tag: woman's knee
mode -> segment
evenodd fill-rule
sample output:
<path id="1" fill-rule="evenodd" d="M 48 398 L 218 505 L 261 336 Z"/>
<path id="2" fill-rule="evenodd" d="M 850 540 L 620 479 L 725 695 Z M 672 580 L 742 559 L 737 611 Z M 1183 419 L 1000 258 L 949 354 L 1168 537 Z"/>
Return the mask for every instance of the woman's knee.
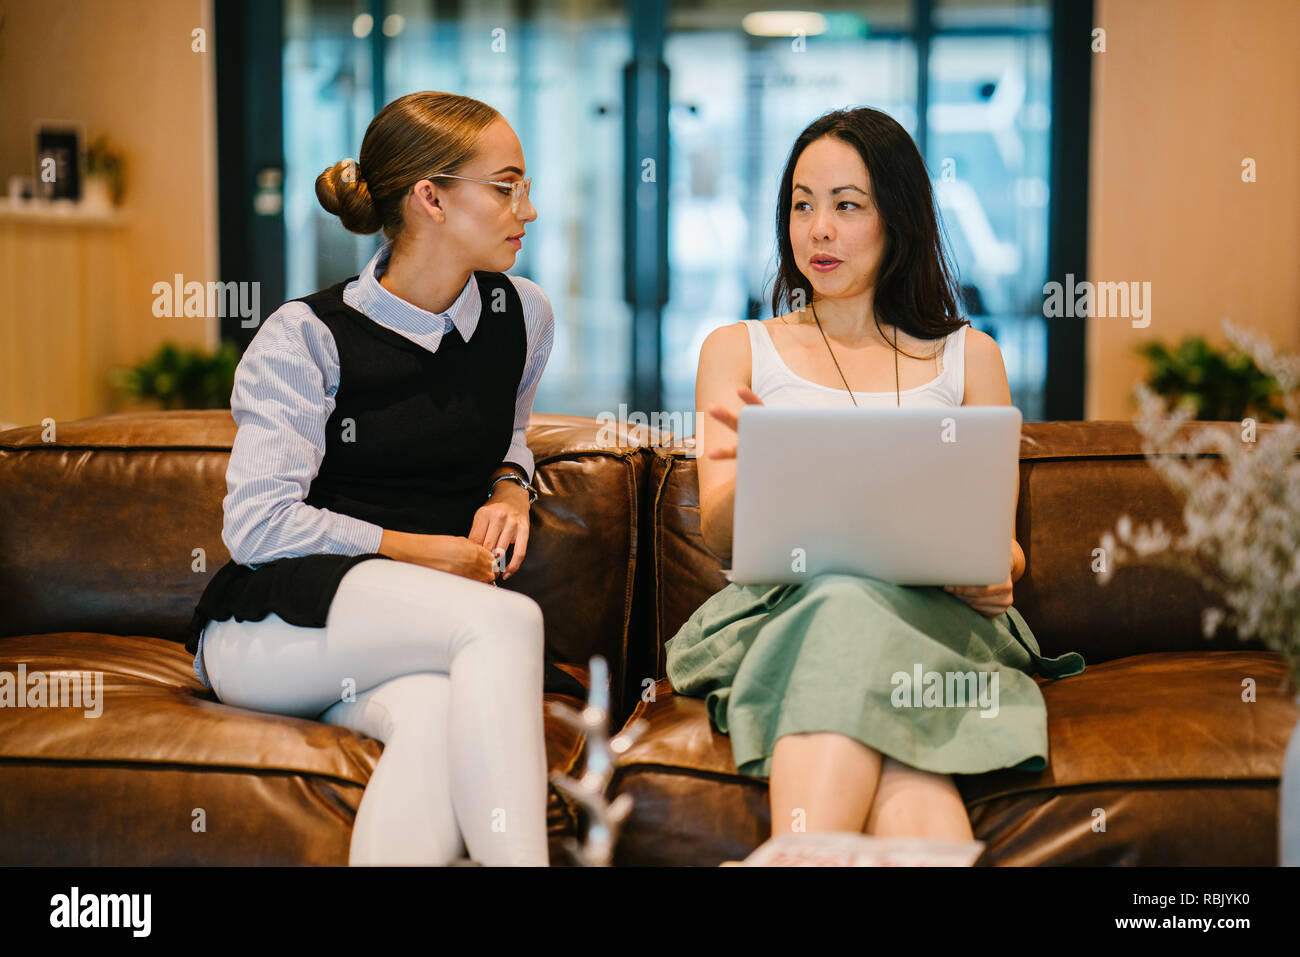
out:
<path id="1" fill-rule="evenodd" d="M 859 598 L 862 593 L 864 581 L 861 577 L 845 573 L 828 572 L 817 575 L 810 579 L 807 585 L 809 597 L 815 596 L 824 600 L 833 600 L 847 598 Z"/>
<path id="2" fill-rule="evenodd" d="M 521 646 L 540 655 L 543 649 L 544 637 L 544 620 L 540 605 L 532 598 L 521 593 L 500 589 L 472 619 L 472 624 L 479 637 Z"/>
<path id="3" fill-rule="evenodd" d="M 436 672 L 418 672 L 398 676 L 383 682 L 350 699 L 339 701 L 320 714 L 319 719 L 326 723 L 343 726 L 386 742 L 402 727 L 432 730 L 445 726 L 450 700 L 450 680 L 448 675 Z"/>
<path id="4" fill-rule="evenodd" d="M 809 594 L 824 597 L 859 600 L 881 592 L 896 591 L 903 587 L 887 581 L 868 575 L 838 572 L 825 572 L 812 577 L 808 582 Z"/>
<path id="5" fill-rule="evenodd" d="M 427 595 L 427 611 L 419 605 L 407 605 L 407 613 L 446 620 L 446 612 L 449 606 L 453 614 L 454 628 L 465 628 L 479 634 L 517 636 L 517 640 L 532 640 L 540 645 L 543 626 L 542 612 L 537 602 L 525 594 L 462 579 L 445 572 L 410 563 L 385 560 L 367 560 L 359 563 L 347 572 L 340 584 L 334 605 L 342 607 L 344 597 L 353 601 L 347 619 L 361 618 L 368 622 L 373 620 L 373 606 L 377 603 L 406 600 L 411 595 Z M 331 620 L 336 612 L 332 606 Z"/>
<path id="6" fill-rule="evenodd" d="M 422 724 L 439 721 L 449 708 L 450 694 L 450 679 L 447 674 L 436 672 L 416 672 L 393 678 L 371 690 L 371 696 L 386 708 L 394 724 L 399 725 L 411 721 Z"/>
<path id="7" fill-rule="evenodd" d="M 882 785 L 887 785 L 892 788 L 913 786 L 917 785 L 945 790 L 956 790 L 955 782 L 951 774 L 926 770 L 901 762 L 890 756 L 884 754 L 881 771 Z"/>

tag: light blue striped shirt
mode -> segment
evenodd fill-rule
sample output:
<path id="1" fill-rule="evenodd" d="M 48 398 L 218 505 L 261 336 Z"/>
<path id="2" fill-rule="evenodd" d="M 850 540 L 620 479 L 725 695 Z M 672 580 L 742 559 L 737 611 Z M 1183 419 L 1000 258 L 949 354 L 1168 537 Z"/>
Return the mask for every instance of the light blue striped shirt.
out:
<path id="1" fill-rule="evenodd" d="M 227 469 L 222 540 L 235 562 L 254 568 L 280 558 L 317 554 L 361 554 L 379 551 L 383 530 L 378 524 L 303 503 L 325 454 L 325 425 L 333 410 L 341 372 L 333 334 L 305 302 L 291 300 L 279 308 L 263 322 L 237 366 L 230 408 L 238 427 Z M 454 327 L 467 342 L 472 337 L 480 317 L 480 292 L 473 274 L 447 311 L 435 315 L 400 298 L 379 284 L 393 247 L 385 242 L 353 282 L 344 287 L 344 303 L 430 352 L 437 352 L 442 336 Z M 527 357 L 517 393 L 513 438 L 503 462 L 520 465 L 531 479 L 535 460 L 524 439 L 538 383 L 554 342 L 554 318 L 548 297 L 536 284 L 526 278 L 509 276 L 521 299 L 527 335 Z M 203 662 L 202 638 L 194 662 L 194 673 L 205 686 L 211 687 Z"/>

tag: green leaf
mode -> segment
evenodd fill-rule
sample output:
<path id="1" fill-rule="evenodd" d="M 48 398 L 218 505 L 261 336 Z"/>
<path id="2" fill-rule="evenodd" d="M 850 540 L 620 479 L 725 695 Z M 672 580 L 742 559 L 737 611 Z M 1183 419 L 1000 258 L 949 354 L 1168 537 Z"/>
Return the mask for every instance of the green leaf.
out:
<path id="1" fill-rule="evenodd" d="M 1199 420 L 1238 421 L 1251 415 L 1262 421 L 1279 421 L 1285 418 L 1278 383 L 1257 367 L 1251 357 L 1232 348 L 1222 352 L 1213 348 L 1199 335 L 1185 338 L 1171 350 L 1163 342 L 1151 341 L 1135 345 L 1135 351 L 1149 362 L 1147 385 L 1170 405 L 1186 402 L 1191 403 Z"/>

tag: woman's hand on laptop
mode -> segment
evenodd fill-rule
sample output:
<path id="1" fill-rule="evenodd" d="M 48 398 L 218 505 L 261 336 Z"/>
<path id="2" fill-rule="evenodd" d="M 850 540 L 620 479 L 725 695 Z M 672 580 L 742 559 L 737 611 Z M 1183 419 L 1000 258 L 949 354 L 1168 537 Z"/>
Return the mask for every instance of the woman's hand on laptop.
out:
<path id="1" fill-rule="evenodd" d="M 708 410 L 711 416 L 734 432 L 738 431 L 738 413 L 733 413 L 721 405 L 715 405 Z M 719 447 L 711 448 L 708 452 L 708 458 L 716 459 L 736 458 L 736 444 L 726 447 Z M 736 390 L 738 395 L 746 405 L 763 405 L 762 400 L 748 387 L 741 387 Z"/>
<path id="2" fill-rule="evenodd" d="M 1017 542 L 1012 541 L 1011 567 L 1006 581 L 999 585 L 987 586 L 944 586 L 945 591 L 964 601 L 973 608 L 989 617 L 997 617 L 1013 604 L 1013 582 L 1023 574 L 1025 562 L 1023 552 Z"/>
<path id="3" fill-rule="evenodd" d="M 986 586 L 944 586 L 945 590 L 986 616 L 992 618 L 1004 613 L 1012 603 L 1012 581 L 1009 574 L 1007 580 L 1000 585 Z"/>

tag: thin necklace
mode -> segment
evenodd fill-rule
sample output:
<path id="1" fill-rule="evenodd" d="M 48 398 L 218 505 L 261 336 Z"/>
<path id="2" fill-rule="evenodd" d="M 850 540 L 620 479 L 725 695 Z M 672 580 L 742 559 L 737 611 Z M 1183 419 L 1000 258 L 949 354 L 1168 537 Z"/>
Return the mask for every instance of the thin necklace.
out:
<path id="1" fill-rule="evenodd" d="M 821 326 L 815 310 L 815 305 L 810 304 L 817 325 L 834 363 L 855 406 L 858 405 L 851 389 L 850 389 Z M 896 391 L 897 405 L 901 407 L 901 385 L 899 377 L 898 349 L 897 344 L 897 326 L 894 326 L 894 350 L 896 370 Z"/>

